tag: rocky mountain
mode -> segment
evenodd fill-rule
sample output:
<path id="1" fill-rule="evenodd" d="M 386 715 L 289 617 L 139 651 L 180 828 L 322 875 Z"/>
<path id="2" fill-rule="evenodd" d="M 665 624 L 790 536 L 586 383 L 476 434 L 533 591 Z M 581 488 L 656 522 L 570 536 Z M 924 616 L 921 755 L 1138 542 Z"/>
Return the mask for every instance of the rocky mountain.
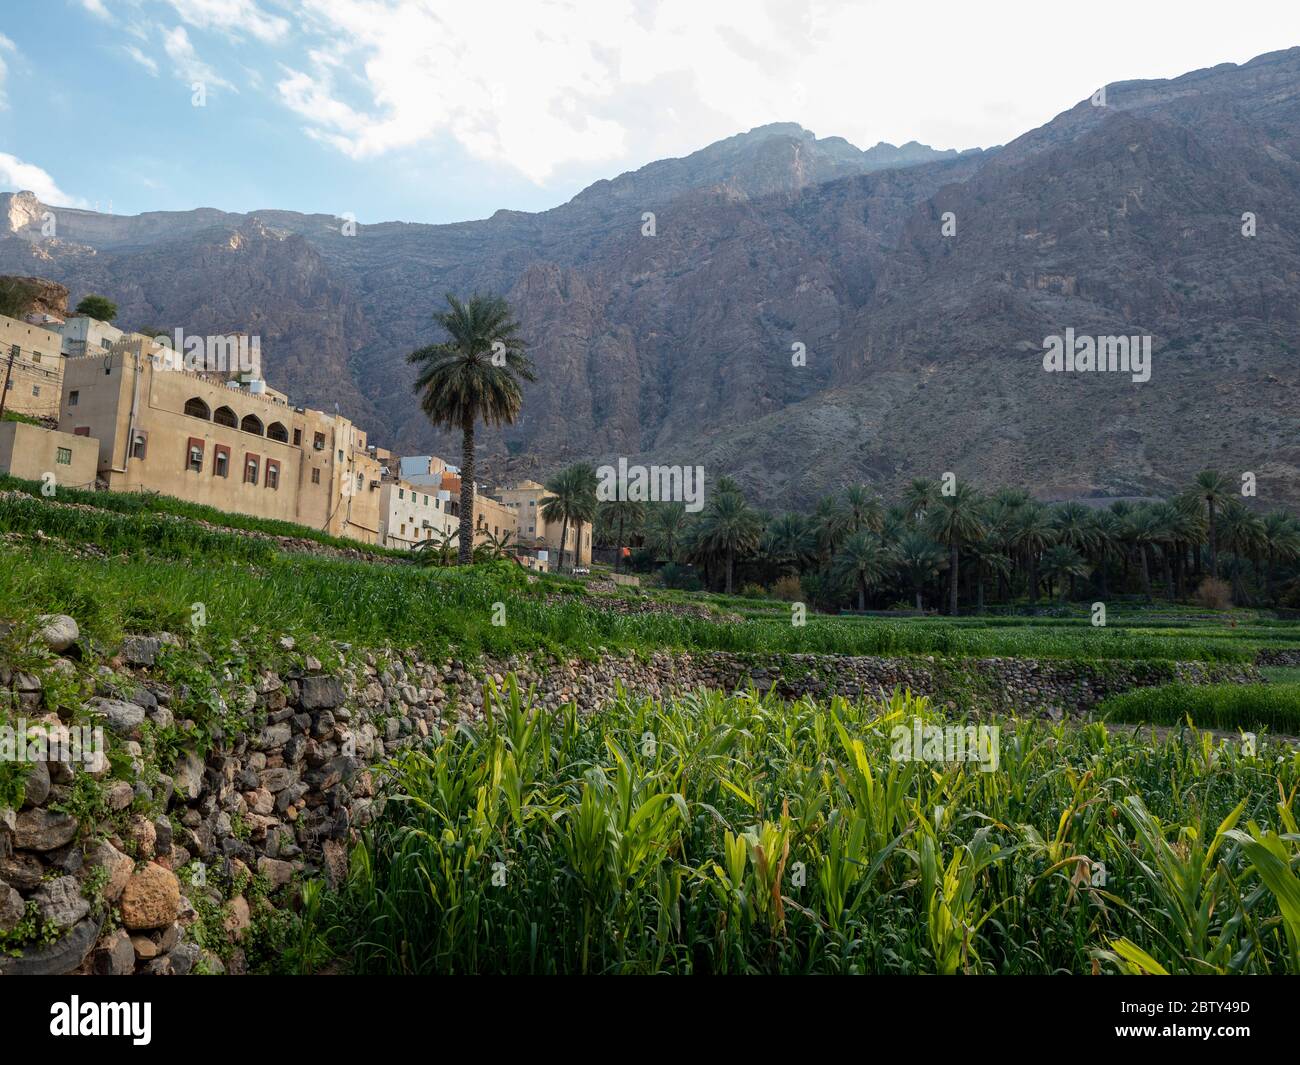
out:
<path id="1" fill-rule="evenodd" d="M 488 219 L 441 226 L 395 223 L 346 227 L 339 218 L 272 210 L 240 215 L 207 210 L 122 217 L 58 208 L 54 236 L 41 233 L 46 209 L 27 194 L 0 196 L 0 272 L 40 276 L 117 300 L 123 325 L 260 333 L 268 376 L 304 404 L 340 407 L 395 449 L 456 451 L 456 442 L 428 429 L 411 396 L 405 352 L 433 339 L 428 317 L 446 292 L 502 291 L 518 310 L 539 372 L 520 424 L 484 441 L 495 471 L 543 473 L 571 459 L 627 456 L 705 465 L 712 476 L 729 471 L 766 504 L 797 505 L 857 479 L 891 490 L 911 477 L 951 471 L 987 484 L 1026 483 L 1042 496 L 1139 494 L 1167 490 L 1206 464 L 1257 474 L 1261 496 L 1300 502 L 1300 235 L 1300 48 L 1163 80 L 1109 84 L 1104 107 L 1086 100 L 1038 129 L 990 152 L 938 152 L 917 144 L 860 149 L 789 124 L 770 125 L 591 186 L 568 203 L 540 214 L 500 211 Z M 1068 329 L 1091 336 L 1151 336 L 1151 380 L 1115 373 L 1045 373 L 1043 339 Z"/>

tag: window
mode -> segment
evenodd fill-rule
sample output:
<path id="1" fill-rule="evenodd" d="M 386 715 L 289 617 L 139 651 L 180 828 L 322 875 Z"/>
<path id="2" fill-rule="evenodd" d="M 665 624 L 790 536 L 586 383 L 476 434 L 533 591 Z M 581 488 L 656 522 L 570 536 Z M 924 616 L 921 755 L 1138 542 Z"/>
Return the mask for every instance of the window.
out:
<path id="1" fill-rule="evenodd" d="M 356 489 L 359 494 L 364 489 L 364 476 L 361 474 L 356 474 Z"/>
<path id="2" fill-rule="evenodd" d="M 266 436 L 270 439 L 282 442 L 288 442 L 288 431 L 282 423 L 274 422 L 267 426 Z"/>
<path id="3" fill-rule="evenodd" d="M 400 527 L 401 535 L 406 536 L 406 525 L 402 524 Z"/>
<path id="4" fill-rule="evenodd" d="M 11 379 L 6 381 L 6 385 L 5 386 L 6 390 L 12 390 L 14 386 L 14 381 Z"/>
<path id="5" fill-rule="evenodd" d="M 40 363 L 42 360 L 42 354 L 38 351 L 33 351 L 33 361 L 36 363 Z"/>
<path id="6" fill-rule="evenodd" d="M 338 457 L 338 462 L 341 463 L 344 461 L 344 453 L 342 449 L 339 449 L 337 453 Z"/>
<path id="7" fill-rule="evenodd" d="M 311 482 L 314 484 L 320 484 L 320 468 L 313 468 L 311 472 Z"/>
<path id="8" fill-rule="evenodd" d="M 196 438 L 189 438 L 187 456 L 187 469 L 197 473 L 202 471 L 204 445 L 203 441 Z"/>
<path id="9" fill-rule="evenodd" d="M 79 390 L 73 390 L 69 393 L 68 400 L 68 407 L 77 406 L 79 399 Z"/>
<path id="10" fill-rule="evenodd" d="M 210 411 L 208 405 L 200 398 L 194 397 L 186 401 L 183 410 L 184 414 L 206 420 L 210 420 Z"/>
<path id="11" fill-rule="evenodd" d="M 302 428 L 294 428 L 293 433 L 293 446 L 301 446 L 302 440 Z"/>
<path id="12" fill-rule="evenodd" d="M 133 435 L 131 449 L 131 459 L 144 460 L 147 452 L 147 432 L 142 430 L 136 430 Z"/>
<path id="13" fill-rule="evenodd" d="M 324 438 L 324 434 L 320 432 L 315 432 L 313 440 L 313 446 L 315 450 L 323 450 L 325 441 Z"/>
<path id="14" fill-rule="evenodd" d="M 74 428 L 74 436 L 88 437 L 90 433 L 90 428 L 88 427 L 83 426 Z"/>
<path id="15" fill-rule="evenodd" d="M 240 425 L 241 431 L 252 433 L 260 436 L 264 435 L 263 423 L 255 416 L 250 414 L 244 417 Z"/>
<path id="16" fill-rule="evenodd" d="M 35 398 L 39 396 L 41 390 L 39 385 L 32 385 L 32 394 Z"/>
<path id="17" fill-rule="evenodd" d="M 279 469 L 279 465 L 278 461 L 272 460 L 267 460 L 266 466 L 265 487 L 274 490 L 278 490 Z"/>
<path id="18" fill-rule="evenodd" d="M 258 477 L 260 460 L 260 456 L 249 453 L 246 458 L 244 482 L 254 485 L 258 484 Z"/>
<path id="19" fill-rule="evenodd" d="M 101 347 L 108 350 L 111 346 L 111 340 L 107 337 L 103 337 L 100 339 Z"/>
<path id="20" fill-rule="evenodd" d="M 10 351 L 10 355 L 12 359 L 16 360 L 20 357 L 21 351 L 20 345 L 16 344 L 12 344 Z"/>
<path id="21" fill-rule="evenodd" d="M 70 448 L 66 448 L 58 447 L 56 453 L 56 464 L 71 465 L 71 461 L 72 453 Z"/>
<path id="22" fill-rule="evenodd" d="M 399 500 L 404 500 L 405 498 L 404 489 L 399 489 Z"/>
<path id="23" fill-rule="evenodd" d="M 430 501 L 428 495 L 424 495 L 424 506 L 428 506 Z"/>
<path id="24" fill-rule="evenodd" d="M 214 461 L 213 474 L 224 478 L 229 476 L 230 458 L 230 447 L 218 444 L 214 446 Z"/>
<path id="25" fill-rule="evenodd" d="M 238 423 L 235 414 L 228 406 L 223 406 L 216 409 L 212 416 L 212 420 L 217 424 L 232 428 L 238 428 Z"/>

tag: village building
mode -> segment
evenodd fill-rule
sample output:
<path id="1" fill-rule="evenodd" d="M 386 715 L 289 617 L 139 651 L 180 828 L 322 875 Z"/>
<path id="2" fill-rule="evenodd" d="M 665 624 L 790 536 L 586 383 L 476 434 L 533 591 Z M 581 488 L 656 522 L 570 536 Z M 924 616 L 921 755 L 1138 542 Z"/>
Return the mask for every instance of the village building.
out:
<path id="1" fill-rule="evenodd" d="M 0 315 L 0 389 L 4 390 L 0 403 L 3 410 L 32 417 L 54 419 L 58 414 L 63 372 L 62 338 L 57 330 Z"/>
<path id="2" fill-rule="evenodd" d="M 527 479 L 510 488 L 502 489 L 497 494 L 502 503 L 514 512 L 518 529 L 518 539 L 523 546 L 546 551 L 552 568 L 561 566 L 560 549 L 564 549 L 563 566 L 589 567 L 592 559 L 592 524 L 585 522 L 578 526 L 572 523 L 565 529 L 562 522 L 546 520 L 541 512 L 545 504 L 552 496 L 542 484 Z"/>

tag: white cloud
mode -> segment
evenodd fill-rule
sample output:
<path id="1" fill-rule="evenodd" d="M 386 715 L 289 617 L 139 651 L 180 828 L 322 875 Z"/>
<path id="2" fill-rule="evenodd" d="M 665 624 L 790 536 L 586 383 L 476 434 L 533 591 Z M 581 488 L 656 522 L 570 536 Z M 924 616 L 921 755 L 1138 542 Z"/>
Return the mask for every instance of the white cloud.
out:
<path id="1" fill-rule="evenodd" d="M 16 47 L 10 39 L 0 32 L 0 110 L 7 109 L 7 98 L 5 88 L 5 84 L 8 72 L 3 53 L 8 52 L 16 53 Z"/>
<path id="2" fill-rule="evenodd" d="M 943 148 L 1000 144 L 1066 109 L 1109 80 L 1168 76 L 1226 60 L 1239 62 L 1300 36 L 1300 13 L 1279 17 L 1271 0 L 1240 0 L 1233 21 L 1225 25 L 1217 0 L 1183 0 L 1178 38 L 1170 37 L 1164 13 L 1122 0 L 1094 0 L 1088 20 L 1045 20 L 1039 0 L 1007 0 L 992 24 L 985 8 L 962 0 L 935 0 L 919 33 L 915 7 L 865 0 L 543 0 L 505 5 L 479 0 L 449 6 L 439 0 L 302 0 L 296 12 L 306 38 L 326 42 L 288 65 L 277 86 L 282 102 L 303 119 L 310 134 L 359 160 L 449 137 L 476 158 L 509 166 L 542 183 L 566 168 L 585 171 L 606 163 L 634 164 L 687 151 L 767 121 L 798 121 L 822 136 L 841 135 L 861 146 L 916 138 Z"/>
<path id="3" fill-rule="evenodd" d="M 87 206 L 86 201 L 63 192 L 47 172 L 35 164 L 26 163 L 12 155 L 0 151 L 0 186 L 17 191 L 30 190 L 43 204 L 79 207 Z"/>
<path id="4" fill-rule="evenodd" d="M 269 15 L 261 10 L 255 0 L 167 0 L 181 19 L 191 26 L 200 29 L 214 29 L 233 37 L 246 33 L 263 42 L 275 42 L 284 38 L 289 28 L 289 22 L 280 16 Z"/>
<path id="5" fill-rule="evenodd" d="M 233 85 L 222 77 L 199 57 L 192 44 L 184 27 L 178 26 L 172 30 L 163 32 L 163 41 L 164 49 L 173 66 L 173 70 L 180 79 L 188 83 L 201 82 L 209 89 L 216 88 L 227 88 L 233 92 L 237 92 Z"/>
<path id="6" fill-rule="evenodd" d="M 138 47 L 134 45 L 127 45 L 122 48 L 127 55 L 131 57 L 134 61 L 146 69 L 152 77 L 158 77 L 159 69 L 157 62 L 152 58 L 146 54 Z"/>
<path id="7" fill-rule="evenodd" d="M 81 6 L 89 13 L 105 21 L 111 21 L 111 15 L 102 0 L 80 0 Z"/>

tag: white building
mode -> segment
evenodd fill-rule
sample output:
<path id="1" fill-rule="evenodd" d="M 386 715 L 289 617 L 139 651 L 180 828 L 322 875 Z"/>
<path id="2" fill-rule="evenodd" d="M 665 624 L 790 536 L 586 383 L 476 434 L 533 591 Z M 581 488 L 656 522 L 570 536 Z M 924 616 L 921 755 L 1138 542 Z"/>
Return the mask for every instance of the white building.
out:
<path id="1" fill-rule="evenodd" d="M 399 548 L 410 548 L 436 535 L 441 538 L 455 532 L 459 526 L 459 519 L 452 512 L 450 492 L 431 485 L 416 485 L 403 480 L 390 480 L 383 483 L 380 490 L 380 543 L 384 546 Z"/>
<path id="2" fill-rule="evenodd" d="M 125 335 L 123 331 L 111 325 L 85 315 L 74 315 L 57 327 L 62 336 L 62 353 L 66 356 L 76 356 L 91 355 L 107 351 Z"/>

